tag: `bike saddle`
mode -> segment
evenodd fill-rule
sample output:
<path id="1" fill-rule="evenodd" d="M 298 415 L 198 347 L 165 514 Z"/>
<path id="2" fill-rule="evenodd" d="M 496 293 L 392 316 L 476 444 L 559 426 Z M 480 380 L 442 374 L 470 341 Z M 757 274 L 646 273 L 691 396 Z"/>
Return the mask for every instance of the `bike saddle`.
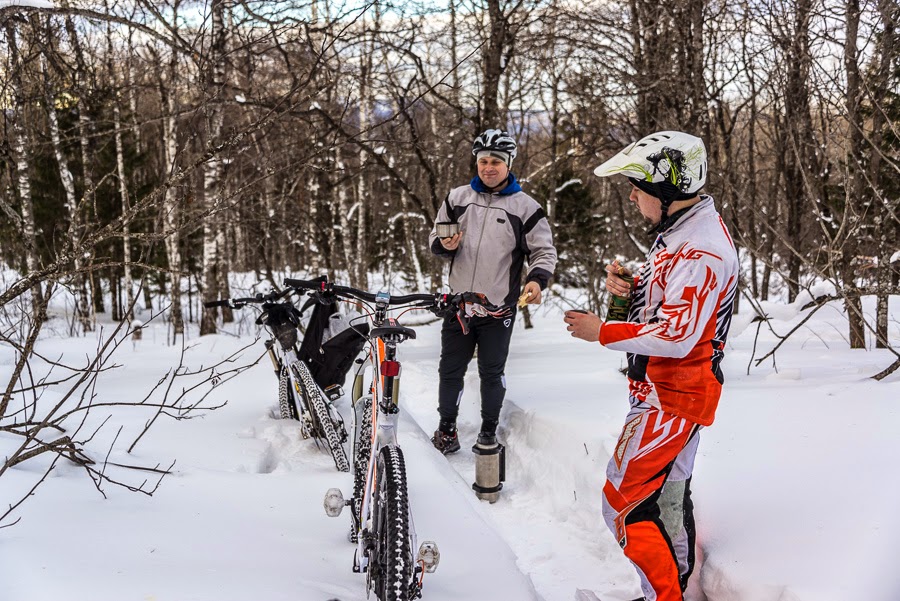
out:
<path id="1" fill-rule="evenodd" d="M 416 332 L 412 329 L 398 324 L 395 318 L 390 318 L 385 321 L 385 325 L 374 328 L 369 332 L 371 337 L 389 338 L 393 336 L 399 337 L 400 341 L 416 338 Z"/>

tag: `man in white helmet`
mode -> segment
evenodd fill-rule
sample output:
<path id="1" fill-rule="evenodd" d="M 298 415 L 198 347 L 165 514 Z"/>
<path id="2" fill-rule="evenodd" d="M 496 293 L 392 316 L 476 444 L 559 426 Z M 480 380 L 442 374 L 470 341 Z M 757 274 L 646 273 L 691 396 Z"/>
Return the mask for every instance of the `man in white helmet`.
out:
<path id="1" fill-rule="evenodd" d="M 449 286 L 453 292 L 473 291 L 485 294 L 491 303 L 510 308 L 510 318 L 472 317 L 468 333 L 463 333 L 455 319 L 448 318 L 443 324 L 438 397 L 439 426 L 432 439 L 433 446 L 446 455 L 460 450 L 456 423 L 465 373 L 477 347 L 482 419 L 478 442 L 485 445 L 496 445 L 496 432 L 506 388 L 505 369 L 514 322 L 517 300 L 522 295 L 528 304 L 538 304 L 556 265 L 557 255 L 548 221 L 540 204 L 523 191 L 510 169 L 517 152 L 516 142 L 506 131 L 489 128 L 474 140 L 472 152 L 476 158 L 477 174 L 468 185 L 453 189 L 439 208 L 435 226 L 429 237 L 430 248 L 434 254 L 450 260 Z M 442 237 L 438 233 L 437 223 L 458 224 L 458 233 Z M 525 288 L 520 291 L 522 271 L 527 260 L 528 267 Z"/>
<path id="2" fill-rule="evenodd" d="M 600 177 L 623 175 L 631 184 L 630 198 L 651 226 L 655 240 L 631 287 L 618 276 L 619 266 L 608 265 L 607 291 L 630 299 L 627 322 L 603 321 L 596 315 L 567 312 L 564 319 L 572 336 L 627 353 L 630 410 L 608 469 L 603 495 L 603 518 L 638 572 L 646 601 L 681 601 L 694 564 L 694 527 L 690 483 L 701 428 L 712 424 L 723 381 L 720 365 L 731 318 L 738 277 L 738 260 L 734 244 L 710 196 L 699 193 L 707 177 L 707 157 L 702 140 L 683 132 L 658 132 L 631 144 L 594 171 Z"/>

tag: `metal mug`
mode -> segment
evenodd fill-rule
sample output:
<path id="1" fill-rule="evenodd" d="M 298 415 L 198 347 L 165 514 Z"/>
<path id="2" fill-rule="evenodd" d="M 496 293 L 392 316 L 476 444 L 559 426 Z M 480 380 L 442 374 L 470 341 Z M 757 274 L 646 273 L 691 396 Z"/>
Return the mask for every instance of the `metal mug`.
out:
<path id="1" fill-rule="evenodd" d="M 436 222 L 435 227 L 435 232 L 439 238 L 450 238 L 459 232 L 459 222 Z"/>

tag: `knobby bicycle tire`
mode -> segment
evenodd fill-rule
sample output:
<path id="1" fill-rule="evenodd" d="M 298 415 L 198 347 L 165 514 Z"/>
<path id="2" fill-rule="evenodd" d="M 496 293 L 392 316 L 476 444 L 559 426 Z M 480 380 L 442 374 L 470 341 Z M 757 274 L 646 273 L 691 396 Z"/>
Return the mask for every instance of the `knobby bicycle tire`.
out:
<path id="1" fill-rule="evenodd" d="M 280 418 L 286 420 L 290 419 L 299 420 L 299 413 L 297 408 L 295 395 L 291 385 L 288 369 L 283 367 L 279 375 L 279 388 L 278 393 Z"/>
<path id="2" fill-rule="evenodd" d="M 404 459 L 400 447 L 389 445 L 380 449 L 377 465 L 377 490 L 373 500 L 373 526 L 374 548 L 370 557 L 371 582 L 379 601 L 409 601 L 414 571 L 414 562 L 411 550 L 409 527 L 409 506 Z"/>
<path id="3" fill-rule="evenodd" d="M 363 403 L 359 425 L 354 447 L 354 487 L 353 491 L 355 524 L 360 524 L 362 504 L 368 471 L 371 448 L 372 426 L 372 396 L 361 397 L 357 402 Z"/>
<path id="4" fill-rule="evenodd" d="M 299 360 L 292 367 L 295 376 L 300 382 L 307 408 L 311 413 L 315 423 L 314 428 L 316 434 L 324 440 L 330 451 L 337 469 L 342 472 L 350 472 L 350 465 L 343 444 L 346 439 L 346 433 L 343 429 L 338 433 L 328 407 L 309 371 Z"/>

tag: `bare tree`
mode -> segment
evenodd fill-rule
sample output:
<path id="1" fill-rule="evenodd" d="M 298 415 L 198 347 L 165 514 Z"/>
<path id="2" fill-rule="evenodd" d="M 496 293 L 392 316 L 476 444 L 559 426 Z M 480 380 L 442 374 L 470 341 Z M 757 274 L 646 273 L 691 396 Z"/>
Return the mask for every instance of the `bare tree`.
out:
<path id="1" fill-rule="evenodd" d="M 40 262 L 38 254 L 31 182 L 32 176 L 32 145 L 27 110 L 28 103 L 25 97 L 26 88 L 23 76 L 25 60 L 22 55 L 17 36 L 17 32 L 12 20 L 7 20 L 5 30 L 10 56 L 10 79 L 13 108 L 7 113 L 12 135 L 11 153 L 15 162 L 20 209 L 20 213 L 17 217 L 22 234 L 25 250 L 25 266 L 28 271 L 36 270 Z M 33 308 L 36 316 L 44 302 L 44 296 L 40 283 L 36 282 L 31 288 Z"/>
<path id="2" fill-rule="evenodd" d="M 161 295 L 177 335 L 200 316 L 204 332 L 216 331 L 215 314 L 197 312 L 199 298 L 225 295 L 229 269 L 253 272 L 277 285 L 282 271 L 341 273 L 362 287 L 370 270 L 407 274 L 419 286 L 441 286 L 441 265 L 425 249 L 425 233 L 447 191 L 469 179 L 472 168 L 471 137 L 485 127 L 510 127 L 521 143 L 516 169 L 528 191 L 545 204 L 561 251 L 558 280 L 588 288 L 591 304 L 603 305 L 601 265 L 614 256 L 638 262 L 649 244 L 621 189 L 591 176 L 599 161 L 641 135 L 663 128 L 688 129 L 705 139 L 713 168 L 706 186 L 719 203 L 750 270 L 743 275 L 750 298 L 797 300 L 819 282 L 830 281 L 855 321 L 854 345 L 871 326 L 857 309 L 862 295 L 880 294 L 875 340 L 890 345 L 886 298 L 897 292 L 888 267 L 900 224 L 897 203 L 897 43 L 895 2 L 822 3 L 817 0 L 615 1 L 573 7 L 570 3 L 449 0 L 445 3 L 345 5 L 317 2 L 220 0 L 192 3 L 188 20 L 184 1 L 113 3 L 103 12 L 75 0 L 56 4 L 44 22 L 20 18 L 36 8 L 0 9 L 4 33 L 14 29 L 2 82 L 13 105 L 0 149 L 1 208 L 17 225 L 0 224 L 2 259 L 22 270 L 22 278 L 0 294 L 0 301 L 15 299 L 37 283 L 63 282 L 99 301 L 108 282 L 116 310 L 129 306 L 126 267 L 147 281 L 146 296 Z M 30 192 L 34 222 L 32 269 L 26 262 L 23 193 Z M 61 23 L 66 35 L 47 34 Z"/>
<path id="3" fill-rule="evenodd" d="M 208 63 L 206 77 L 206 139 L 207 149 L 215 148 L 220 142 L 223 119 L 223 110 L 225 75 L 226 32 L 225 25 L 225 0 L 211 0 L 211 25 Z M 203 229 L 203 250 L 201 292 L 205 301 L 217 300 L 222 287 L 220 280 L 227 278 L 227 273 L 222 272 L 225 251 L 223 225 L 220 217 L 204 221 Z M 206 206 L 213 209 L 219 201 L 223 188 L 223 163 L 217 154 L 204 163 L 203 176 L 203 195 Z M 216 333 L 216 309 L 207 309 L 202 312 L 200 335 Z"/>
<path id="4" fill-rule="evenodd" d="M 887 347 L 888 333 L 889 291 L 892 286 L 897 287 L 897 282 L 892 280 L 892 269 L 891 260 L 900 246 L 896 242 L 900 237 L 900 199 L 896 198 L 892 201 L 887 193 L 886 184 L 893 179 L 897 171 L 897 163 L 891 164 L 893 158 L 884 156 L 885 137 L 897 140 L 896 131 L 889 127 L 889 90 L 891 82 L 898 83 L 898 74 L 892 72 L 892 64 L 900 64 L 897 23 L 900 18 L 900 9 L 893 3 L 886 0 L 878 0 L 877 11 L 881 26 L 881 32 L 877 39 L 877 51 L 872 55 L 871 80 L 867 87 L 872 109 L 871 158 L 868 173 L 874 197 L 875 213 L 874 218 L 879 249 L 878 258 L 876 325 L 876 347 L 883 348 Z"/>

